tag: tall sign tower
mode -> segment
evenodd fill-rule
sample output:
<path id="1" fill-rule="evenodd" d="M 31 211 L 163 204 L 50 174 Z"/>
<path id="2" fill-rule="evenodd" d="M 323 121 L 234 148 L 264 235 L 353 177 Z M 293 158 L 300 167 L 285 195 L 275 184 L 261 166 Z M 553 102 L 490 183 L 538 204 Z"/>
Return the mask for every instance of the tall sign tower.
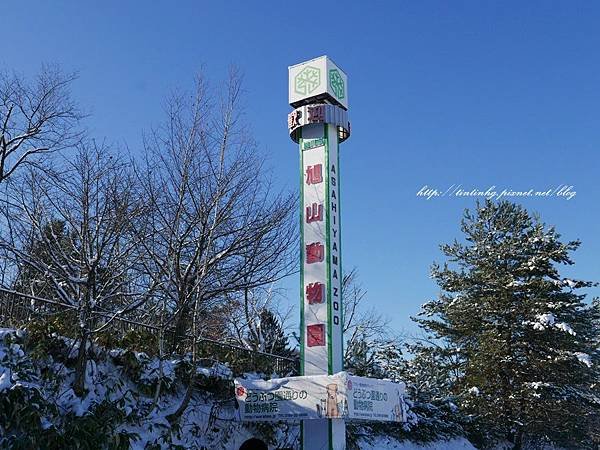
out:
<path id="1" fill-rule="evenodd" d="M 289 67 L 289 101 L 294 110 L 288 116 L 288 127 L 292 140 L 299 144 L 300 156 L 301 282 L 301 375 L 332 375 L 343 370 L 342 301 L 341 288 L 342 282 L 339 144 L 349 138 L 347 76 L 329 57 L 324 56 Z M 306 450 L 327 449 L 336 450 L 345 449 L 345 424 L 343 419 L 303 420 L 302 427 L 302 448 Z M 335 391 L 327 394 L 335 397 Z"/>

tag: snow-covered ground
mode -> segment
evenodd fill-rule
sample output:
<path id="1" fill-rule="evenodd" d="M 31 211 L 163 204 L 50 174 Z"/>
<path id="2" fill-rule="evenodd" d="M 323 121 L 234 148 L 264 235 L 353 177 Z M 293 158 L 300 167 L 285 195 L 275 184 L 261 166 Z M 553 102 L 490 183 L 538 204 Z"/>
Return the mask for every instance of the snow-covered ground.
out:
<path id="1" fill-rule="evenodd" d="M 92 413 L 95 406 L 107 400 L 118 405 L 126 416 L 116 430 L 131 433 L 130 449 L 141 450 L 149 447 L 167 449 L 179 444 L 182 448 L 236 450 L 249 438 L 261 436 L 261 432 L 250 423 L 242 423 L 237 420 L 233 393 L 228 397 L 226 387 L 214 388 L 219 383 L 226 386 L 233 376 L 227 366 L 218 363 L 196 367 L 196 372 L 207 387 L 207 391 L 197 390 L 176 428 L 166 418 L 178 408 L 184 396 L 185 386 L 178 378 L 182 365 L 190 364 L 187 358 L 171 358 L 162 362 L 162 389 L 160 399 L 153 408 L 155 388 L 160 375 L 158 360 L 143 353 L 115 349 L 108 351 L 95 347 L 93 360 L 88 363 L 85 383 L 87 394 L 82 398 L 77 397 L 72 388 L 74 376 L 73 363 L 77 353 L 76 345 L 72 340 L 60 337 L 53 337 L 64 344 L 66 363 L 50 356 L 34 360 L 29 356 L 24 332 L 0 328 L 0 397 L 15 389 L 40 391 L 46 402 L 57 406 L 58 415 L 42 417 L 43 428 L 56 427 L 60 429 L 66 416 L 82 417 Z M 383 436 L 376 436 L 360 443 L 360 450 L 476 450 L 465 438 L 426 444 L 418 444 L 406 441 L 402 442 Z M 299 432 L 298 424 L 280 424 L 271 431 L 272 442 L 278 443 L 269 448 L 294 448 Z M 511 446 L 500 446 L 495 450 L 508 450 Z M 4 437 L 0 434 L 0 448 Z M 51 378 L 41 373 L 52 373 Z M 251 378 L 259 374 L 246 374 Z M 131 375 L 134 367 L 137 375 Z"/>
<path id="2" fill-rule="evenodd" d="M 440 441 L 427 444 L 419 444 L 407 441 L 399 442 L 383 437 L 377 437 L 371 444 L 361 443 L 361 450 L 389 450 L 393 449 L 398 450 L 478 450 L 467 440 L 463 438 L 459 438 L 448 441 Z M 513 445 L 508 442 L 503 444 L 499 444 L 492 450 L 512 450 Z M 543 450 L 569 450 L 567 449 L 551 446 L 546 446 Z"/>
<path id="3" fill-rule="evenodd" d="M 87 393 L 82 399 L 73 392 L 74 364 L 77 353 L 77 344 L 71 339 L 54 336 L 55 348 L 62 346 L 62 352 L 33 360 L 27 352 L 26 334 L 20 331 L 0 329 L 0 396 L 14 389 L 38 390 L 48 404 L 56 405 L 58 413 L 41 418 L 44 427 L 62 429 L 66 417 L 85 417 L 93 412 L 95 406 L 106 401 L 119 405 L 125 416 L 115 431 L 124 431 L 130 434 L 130 448 L 137 450 L 148 448 L 171 448 L 178 445 L 185 448 L 236 450 L 249 438 L 262 436 L 253 424 L 239 422 L 236 418 L 235 400 L 227 395 L 227 383 L 232 379 L 232 372 L 224 365 L 216 363 L 208 367 L 198 366 L 195 371 L 207 387 L 213 386 L 212 392 L 197 390 L 179 423 L 180 427 L 173 427 L 167 418 L 180 406 L 186 387 L 179 378 L 183 366 L 189 367 L 189 358 L 170 358 L 163 361 L 161 370 L 157 360 L 142 353 L 118 349 L 106 350 L 94 347 L 93 358 L 88 363 L 85 384 Z M 402 443 L 383 437 L 379 437 L 369 443 L 361 442 L 361 449 L 370 450 L 398 449 L 403 450 L 471 450 L 475 448 L 462 439 L 422 446 L 407 442 Z M 271 448 L 293 448 L 298 441 L 299 426 L 295 423 L 277 425 L 271 432 Z M 153 406 L 155 389 L 162 369 L 161 399 Z M 251 378 L 258 374 L 246 374 Z M 214 388 L 220 382 L 222 387 Z"/>
<path id="4" fill-rule="evenodd" d="M 477 450 L 474 446 L 465 439 L 456 439 L 448 441 L 442 441 L 426 444 L 418 444 L 406 441 L 400 442 L 383 437 L 379 437 L 369 444 L 365 443 L 361 443 L 361 450 L 389 450 L 393 449 L 398 450 Z"/>
<path id="5" fill-rule="evenodd" d="M 218 383 L 226 386 L 232 375 L 228 367 L 217 363 L 207 367 L 197 367 L 197 373 L 206 386 L 213 386 L 213 393 L 197 390 L 176 428 L 166 418 L 181 404 L 186 386 L 177 379 L 176 372 L 186 371 L 181 366 L 189 364 L 189 358 L 170 359 L 163 362 L 162 391 L 159 402 L 153 407 L 155 389 L 159 375 L 158 361 L 142 353 L 119 350 L 105 351 L 95 347 L 93 359 L 88 362 L 85 384 L 87 394 L 82 398 L 76 396 L 72 388 L 74 377 L 73 363 L 77 352 L 75 343 L 69 339 L 57 337 L 70 351 L 63 352 L 70 362 L 59 361 L 51 356 L 33 361 L 29 356 L 24 345 L 24 333 L 0 328 L 0 396 L 9 394 L 12 389 L 25 392 L 39 391 L 47 404 L 55 405 L 57 413 L 40 417 L 44 428 L 62 429 L 65 420 L 72 420 L 92 414 L 95 406 L 107 401 L 118 406 L 125 416 L 122 422 L 115 430 L 131 433 L 130 445 L 131 449 L 160 448 L 172 448 L 177 445 L 187 448 L 208 449 L 238 449 L 242 442 L 256 434 L 252 428 L 236 420 L 233 394 L 229 400 Z M 5 436 L 0 435 L 0 448 Z"/>

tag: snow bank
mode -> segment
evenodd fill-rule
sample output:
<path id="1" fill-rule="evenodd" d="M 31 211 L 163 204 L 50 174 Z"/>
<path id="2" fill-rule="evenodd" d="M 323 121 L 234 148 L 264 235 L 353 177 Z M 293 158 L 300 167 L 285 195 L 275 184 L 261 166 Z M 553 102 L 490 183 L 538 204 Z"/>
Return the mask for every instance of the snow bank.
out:
<path id="1" fill-rule="evenodd" d="M 184 447 L 183 448 L 209 448 L 238 449 L 243 442 L 256 434 L 252 427 L 236 421 L 235 397 L 228 398 L 227 384 L 233 374 L 225 364 L 213 363 L 207 366 L 198 365 L 195 371 L 212 390 L 208 391 L 197 389 L 179 422 L 179 426 L 172 426 L 167 417 L 175 412 L 183 400 L 187 385 L 177 378 L 178 365 L 184 364 L 180 372 L 186 371 L 191 358 L 167 359 L 162 362 L 162 373 L 158 360 L 142 353 L 117 349 L 109 351 L 96 347 L 86 367 L 85 386 L 86 394 L 79 398 L 73 390 L 75 353 L 72 341 L 56 335 L 51 338 L 71 344 L 65 350 L 60 362 L 49 354 L 47 358 L 34 360 L 29 357 L 28 350 L 19 341 L 23 333 L 8 329 L 0 329 L 0 396 L 16 388 L 39 392 L 43 401 L 56 406 L 56 413 L 42 417 L 43 427 L 62 429 L 66 421 L 72 421 L 93 414 L 97 405 L 109 403 L 118 405 L 125 417 L 117 423 L 115 432 L 125 432 L 135 437 L 129 440 L 132 449 Z M 159 379 L 163 381 L 161 395 L 156 405 L 154 397 Z M 281 435 L 281 442 L 291 439 L 283 434 L 282 430 L 276 430 L 276 435 Z M 7 430 L 6 435 L 0 435 L 0 447 L 3 447 L 3 437 L 10 437 L 11 430 Z M 297 436 L 299 430 L 288 427 L 291 437 Z M 41 375 L 43 373 L 53 374 L 50 378 Z"/>
<path id="2" fill-rule="evenodd" d="M 0 367 L 0 393 L 10 388 L 12 385 L 10 370 L 1 366 Z"/>
<path id="3" fill-rule="evenodd" d="M 371 443 L 361 443 L 360 448 L 363 450 L 389 450 L 393 449 L 402 450 L 477 450 L 474 446 L 466 440 L 462 438 L 448 441 L 440 441 L 427 444 L 418 444 L 406 441 L 400 442 L 384 437 L 378 437 L 380 438 L 373 439 Z"/>
<path id="4" fill-rule="evenodd" d="M 73 390 L 74 372 L 74 359 L 65 362 L 65 358 L 77 356 L 68 350 L 74 345 L 66 346 L 60 362 L 51 356 L 41 360 L 34 360 L 29 357 L 29 349 L 21 344 L 17 331 L 2 329 L 0 333 L 0 395 L 13 389 L 24 389 L 39 392 L 42 401 L 56 406 L 56 412 L 41 417 L 43 428 L 64 429 L 65 421 L 81 420 L 94 412 L 95 407 L 106 402 L 117 405 L 122 414 L 111 433 L 125 432 L 131 437 L 129 444 L 132 449 L 180 447 L 185 448 L 237 450 L 246 439 L 261 436 L 252 424 L 242 423 L 236 420 L 237 412 L 232 390 L 230 397 L 226 387 L 232 376 L 231 371 L 226 365 L 216 363 L 206 367 L 199 365 L 194 369 L 212 391 L 197 389 L 177 426 L 172 426 L 168 418 L 181 405 L 187 386 L 178 379 L 179 364 L 189 365 L 189 358 L 175 359 L 168 358 L 162 362 L 162 371 L 157 359 L 141 353 L 118 349 L 109 351 L 94 348 L 94 359 L 87 364 L 85 382 L 86 395 L 78 397 Z M 464 438 L 421 445 L 409 442 L 399 442 L 385 436 L 376 436 L 360 443 L 360 448 L 366 450 L 475 450 Z M 273 425 L 272 435 L 277 443 L 273 448 L 294 448 L 299 434 L 299 423 Z M 162 380 L 161 395 L 155 404 L 155 387 Z M 41 377 L 42 372 L 52 374 L 51 378 Z M 260 374 L 251 373 L 248 377 L 259 377 Z M 55 336 L 51 338 L 64 341 L 63 337 Z M 4 436 L 0 436 L 0 448 Z"/>

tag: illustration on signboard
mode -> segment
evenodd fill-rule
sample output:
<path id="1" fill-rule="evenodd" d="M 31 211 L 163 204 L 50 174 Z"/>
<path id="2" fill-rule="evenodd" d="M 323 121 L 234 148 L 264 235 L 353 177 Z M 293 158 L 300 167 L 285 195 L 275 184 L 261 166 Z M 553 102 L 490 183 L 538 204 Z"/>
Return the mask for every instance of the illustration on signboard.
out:
<path id="1" fill-rule="evenodd" d="M 338 387 L 336 383 L 331 383 L 326 386 L 327 397 L 326 404 L 326 416 L 329 418 L 335 418 L 340 416 L 338 405 Z"/>
<path id="2" fill-rule="evenodd" d="M 347 415 L 348 405 L 344 389 L 340 389 L 337 383 L 330 383 L 324 386 L 325 390 L 325 397 L 320 398 L 320 403 L 316 404 L 316 408 L 318 417 L 333 418 L 345 417 Z"/>
<path id="3" fill-rule="evenodd" d="M 403 397 L 398 389 L 396 391 L 397 403 L 394 407 L 394 408 L 391 415 L 396 422 L 404 422 L 405 420 L 405 411 Z"/>

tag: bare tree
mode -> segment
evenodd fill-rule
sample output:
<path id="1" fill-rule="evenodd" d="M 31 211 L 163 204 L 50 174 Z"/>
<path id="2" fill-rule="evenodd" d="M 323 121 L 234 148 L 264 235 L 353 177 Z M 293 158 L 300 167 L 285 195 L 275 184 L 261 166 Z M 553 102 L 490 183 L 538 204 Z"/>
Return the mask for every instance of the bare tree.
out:
<path id="1" fill-rule="evenodd" d="M 359 340 L 370 341 L 383 340 L 388 337 L 389 331 L 389 319 L 386 318 L 373 307 L 369 308 L 366 304 L 366 292 L 359 281 L 358 276 L 358 270 L 354 267 L 350 272 L 344 275 L 342 282 L 343 314 L 343 327 L 344 339 L 346 343 L 344 347 L 344 359 L 348 360 L 349 354 L 355 347 L 355 345 Z"/>
<path id="2" fill-rule="evenodd" d="M 71 99 L 69 89 L 71 84 L 76 78 L 76 74 L 64 74 L 57 67 L 43 66 L 35 81 L 29 84 L 23 77 L 5 71 L 0 73 L 0 183 L 7 179 L 21 166 L 39 160 L 39 156 L 74 145 L 79 139 L 81 134 L 76 127 L 82 115 Z"/>
<path id="3" fill-rule="evenodd" d="M 8 216 L 5 221 L 10 224 L 10 233 L 0 236 L 0 250 L 10 252 L 20 267 L 20 280 L 11 291 L 1 288 L 4 292 L 33 299 L 49 299 L 75 310 L 78 318 L 78 351 L 74 389 L 78 396 L 85 395 L 85 378 L 88 350 L 92 335 L 110 325 L 111 319 L 139 307 L 147 297 L 146 291 L 137 293 L 133 273 L 137 245 L 129 231 L 129 222 L 142 212 L 137 201 L 134 185 L 124 163 L 109 153 L 107 148 L 90 144 L 80 145 L 76 157 L 66 161 L 60 171 L 47 170 L 43 172 L 31 170 L 19 180 L 9 180 L 8 200 L 4 211 Z"/>
<path id="4" fill-rule="evenodd" d="M 216 331 L 222 334 L 227 323 L 215 323 L 215 312 L 224 306 L 231 294 L 275 282 L 294 270 L 293 253 L 296 241 L 295 200 L 293 195 L 274 192 L 269 176 L 256 146 L 242 120 L 241 95 L 241 77 L 233 70 L 220 95 L 214 95 L 203 78 L 198 77 L 192 94 L 173 94 L 166 106 L 167 121 L 146 138 L 146 161 L 137 171 L 144 200 L 153 213 L 134 224 L 143 245 L 145 270 L 148 276 L 159 288 L 155 309 L 162 311 L 161 327 L 175 327 L 175 346 L 189 333 L 196 339 Z M 195 377 L 193 373 L 185 399 L 171 418 L 177 419 L 189 404 Z M 192 342 L 192 361 L 196 361 L 196 345 Z"/>

